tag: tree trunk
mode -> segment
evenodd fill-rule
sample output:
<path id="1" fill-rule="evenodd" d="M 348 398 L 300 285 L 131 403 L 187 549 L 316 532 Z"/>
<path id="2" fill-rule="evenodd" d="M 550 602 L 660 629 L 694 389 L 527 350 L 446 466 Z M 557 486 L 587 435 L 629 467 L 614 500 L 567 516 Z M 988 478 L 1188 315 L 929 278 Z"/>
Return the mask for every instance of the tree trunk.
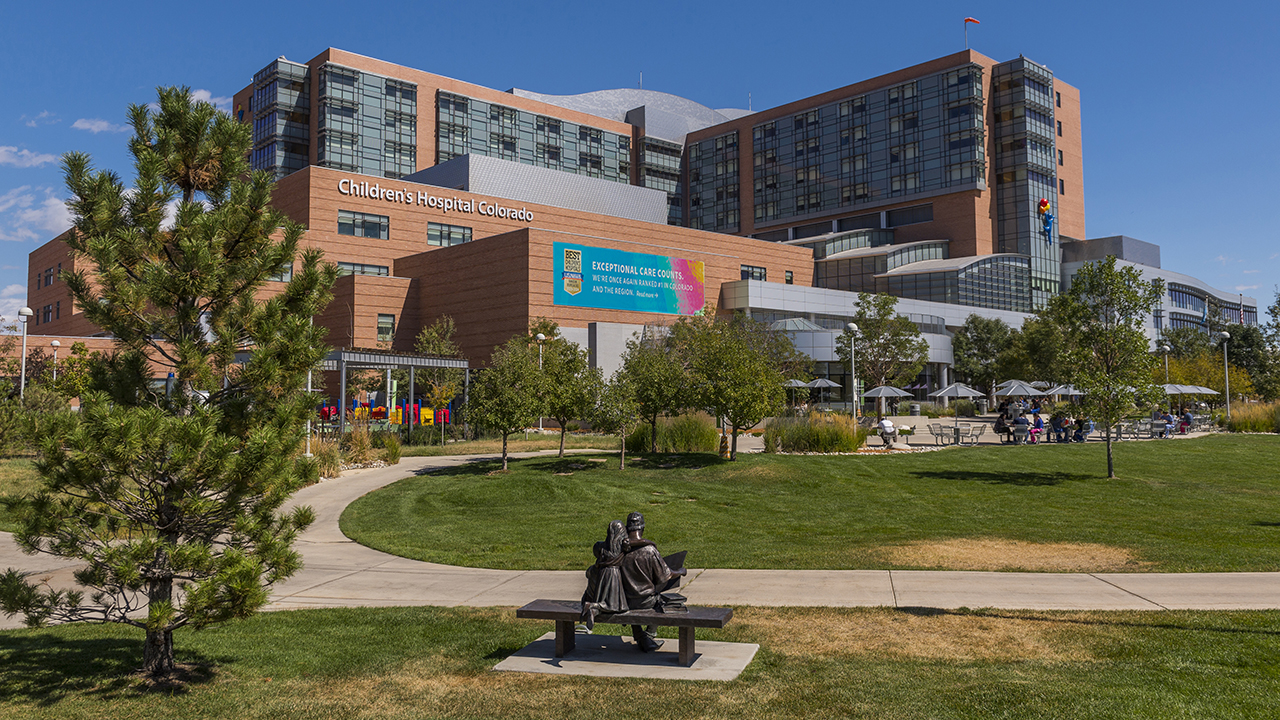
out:
<path id="1" fill-rule="evenodd" d="M 502 468 L 504 471 L 508 469 L 508 443 L 507 445 L 508 437 L 508 433 L 504 432 L 502 442 Z"/>
<path id="2" fill-rule="evenodd" d="M 560 442 L 559 447 L 559 453 L 558 457 L 563 458 L 565 449 L 565 438 L 566 432 L 565 423 L 561 422 Z"/>
<path id="3" fill-rule="evenodd" d="M 1109 426 L 1105 432 L 1108 479 L 1115 479 L 1112 446 L 1111 429 Z"/>
<path id="4" fill-rule="evenodd" d="M 624 430 L 622 439 L 620 443 L 620 470 L 625 470 L 625 452 L 626 434 Z"/>
<path id="5" fill-rule="evenodd" d="M 651 452 L 655 454 L 658 452 L 657 442 L 658 438 L 657 423 L 658 415 L 654 414 L 652 418 L 651 427 Z"/>
<path id="6" fill-rule="evenodd" d="M 173 634 L 171 630 L 147 630 L 144 646 L 143 674 L 152 677 L 164 677 L 174 673 L 175 665 L 173 645 Z"/>
<path id="7" fill-rule="evenodd" d="M 736 454 L 738 434 L 738 428 L 736 425 L 731 428 L 731 438 L 730 461 L 736 461 Z"/>

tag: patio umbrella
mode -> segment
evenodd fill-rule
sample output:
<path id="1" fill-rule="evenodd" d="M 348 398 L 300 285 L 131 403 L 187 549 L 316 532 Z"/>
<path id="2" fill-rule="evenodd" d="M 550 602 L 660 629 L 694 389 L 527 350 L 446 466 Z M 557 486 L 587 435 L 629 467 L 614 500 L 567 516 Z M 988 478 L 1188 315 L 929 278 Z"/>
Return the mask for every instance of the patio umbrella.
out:
<path id="1" fill-rule="evenodd" d="M 863 397 L 871 397 L 879 399 L 891 397 L 912 397 L 912 394 L 898 388 L 889 386 L 878 386 L 863 393 Z"/>
<path id="2" fill-rule="evenodd" d="M 962 383 L 957 382 L 947 386 L 939 390 L 929 394 L 930 397 L 949 398 L 953 397 L 962 398 L 982 397 L 984 394 Z M 958 414 L 955 418 L 955 426 L 958 430 Z"/>
<path id="3" fill-rule="evenodd" d="M 828 388 L 835 388 L 842 387 L 841 385 L 825 378 L 818 378 L 806 384 L 806 387 L 823 389 Z"/>
<path id="4" fill-rule="evenodd" d="M 1043 396 L 1047 394 L 1022 381 L 1010 381 L 1002 388 L 994 392 L 995 396 L 1011 396 L 1015 395 L 1024 396 Z"/>
<path id="5" fill-rule="evenodd" d="M 797 379 L 788 379 L 782 385 L 790 390 L 803 387 L 807 388 L 809 384 L 804 381 Z"/>
<path id="6" fill-rule="evenodd" d="M 1065 384 L 1063 385 L 1059 385 L 1046 391 L 1046 395 L 1062 396 L 1060 395 L 1075 396 L 1079 396 L 1085 394 L 1073 385 L 1069 384 Z"/>

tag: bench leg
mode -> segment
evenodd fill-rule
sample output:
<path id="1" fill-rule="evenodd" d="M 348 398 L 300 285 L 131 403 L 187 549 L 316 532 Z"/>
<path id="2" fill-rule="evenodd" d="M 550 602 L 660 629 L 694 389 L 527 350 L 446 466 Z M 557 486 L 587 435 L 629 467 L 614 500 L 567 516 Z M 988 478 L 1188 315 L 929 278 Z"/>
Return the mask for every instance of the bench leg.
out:
<path id="1" fill-rule="evenodd" d="M 694 660 L 696 650 L 695 647 L 695 628 L 691 626 L 683 626 L 679 628 L 679 665 L 686 667 L 691 666 Z"/>
<path id="2" fill-rule="evenodd" d="M 573 621 L 556 621 L 555 638 L 555 657 L 560 658 L 575 649 L 575 626 Z"/>

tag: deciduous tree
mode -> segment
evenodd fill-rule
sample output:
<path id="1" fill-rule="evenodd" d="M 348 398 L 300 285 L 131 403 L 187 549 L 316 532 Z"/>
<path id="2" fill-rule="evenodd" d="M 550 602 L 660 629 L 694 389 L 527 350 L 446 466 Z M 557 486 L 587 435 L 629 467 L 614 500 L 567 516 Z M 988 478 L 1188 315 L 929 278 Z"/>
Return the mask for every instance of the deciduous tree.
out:
<path id="1" fill-rule="evenodd" d="M 646 327 L 643 336 L 629 340 L 622 358 L 621 373 L 631 391 L 640 415 L 651 427 L 651 452 L 657 452 L 657 422 L 659 417 L 675 415 L 691 405 L 691 382 L 686 360 L 668 340 L 668 328 Z"/>
<path id="2" fill-rule="evenodd" d="M 544 408 L 544 377 L 538 367 L 537 348 L 527 343 L 527 337 L 522 335 L 511 338 L 505 345 L 495 348 L 488 367 L 479 372 L 467 407 L 469 420 L 502 434 L 502 456 L 503 470 L 508 469 L 508 439 L 510 435 L 534 424 Z"/>
<path id="3" fill-rule="evenodd" d="M 897 298 L 889 295 L 864 293 L 859 295 L 853 320 L 858 326 L 858 334 L 851 336 L 847 327 L 837 339 L 836 353 L 846 365 L 850 359 L 850 341 L 852 338 L 856 352 L 856 375 L 870 386 L 888 385 L 896 387 L 907 384 L 918 376 L 928 360 L 928 345 L 918 327 L 907 318 L 896 313 Z"/>
<path id="4" fill-rule="evenodd" d="M 1144 324 L 1164 293 L 1162 280 L 1146 281 L 1134 267 L 1117 267 L 1115 257 L 1085 264 L 1076 274 L 1067 293 L 1055 299 L 1056 318 L 1070 337 L 1069 348 L 1064 359 L 1072 381 L 1084 394 L 1082 401 L 1085 411 L 1103 430 L 1106 443 L 1108 478 L 1115 478 L 1111 430 L 1122 419 L 1139 407 L 1148 407 L 1164 400 L 1165 394 L 1152 381 L 1157 361 L 1143 329 Z"/>

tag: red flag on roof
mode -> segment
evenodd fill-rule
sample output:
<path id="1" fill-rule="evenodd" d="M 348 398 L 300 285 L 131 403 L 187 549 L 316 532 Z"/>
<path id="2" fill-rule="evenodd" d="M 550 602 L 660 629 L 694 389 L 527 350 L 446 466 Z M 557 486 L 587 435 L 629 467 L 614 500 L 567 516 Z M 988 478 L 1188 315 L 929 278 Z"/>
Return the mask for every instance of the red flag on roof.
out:
<path id="1" fill-rule="evenodd" d="M 964 20 L 965 23 L 969 23 L 971 22 L 975 24 L 980 24 L 980 21 L 974 18 L 970 17 L 966 17 Z"/>

